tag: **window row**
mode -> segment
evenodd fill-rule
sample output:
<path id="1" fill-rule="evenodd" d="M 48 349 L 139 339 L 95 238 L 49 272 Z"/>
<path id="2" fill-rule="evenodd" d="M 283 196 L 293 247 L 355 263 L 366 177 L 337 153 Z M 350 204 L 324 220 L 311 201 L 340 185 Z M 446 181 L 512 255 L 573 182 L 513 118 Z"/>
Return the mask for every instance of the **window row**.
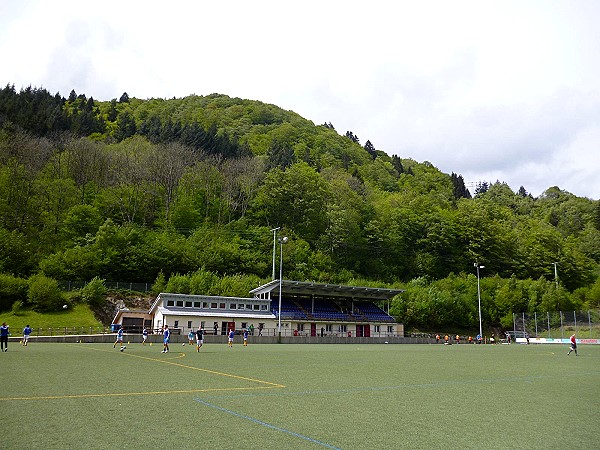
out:
<path id="1" fill-rule="evenodd" d="M 168 307 L 178 307 L 204 309 L 222 309 L 259 311 L 269 311 L 269 304 L 247 304 L 241 303 L 209 302 L 192 301 L 174 300 L 167 300 L 166 305 Z"/>

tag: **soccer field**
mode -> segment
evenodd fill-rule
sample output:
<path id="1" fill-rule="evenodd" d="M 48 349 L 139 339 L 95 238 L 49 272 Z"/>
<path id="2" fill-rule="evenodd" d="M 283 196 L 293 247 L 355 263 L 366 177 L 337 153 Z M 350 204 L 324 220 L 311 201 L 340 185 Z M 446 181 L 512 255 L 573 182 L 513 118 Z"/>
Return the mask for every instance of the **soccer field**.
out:
<path id="1" fill-rule="evenodd" d="M 600 448 L 600 346 L 580 346 L 578 357 L 566 355 L 568 347 L 560 345 L 301 345 L 236 345 L 229 349 L 226 344 L 205 345 L 198 354 L 194 347 L 171 344 L 171 353 L 161 354 L 162 345 L 129 344 L 123 353 L 108 344 L 55 344 L 31 343 L 27 348 L 12 342 L 8 352 L 0 354 L 0 448 L 13 449 L 38 448 L 112 449 L 117 448 L 236 448 L 253 449 L 314 448 L 371 449 L 427 448 L 451 449 Z"/>

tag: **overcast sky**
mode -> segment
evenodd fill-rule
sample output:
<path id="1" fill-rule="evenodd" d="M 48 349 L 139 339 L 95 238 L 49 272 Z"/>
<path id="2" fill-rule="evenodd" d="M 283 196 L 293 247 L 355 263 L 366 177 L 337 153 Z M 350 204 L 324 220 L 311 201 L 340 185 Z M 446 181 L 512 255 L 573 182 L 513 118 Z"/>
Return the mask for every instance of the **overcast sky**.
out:
<path id="1" fill-rule="evenodd" d="M 579 196 L 600 200 L 600 0 L 510 0 L 304 1 L 123 1 L 1 0 L 0 5 L 0 85 L 14 84 L 17 90 L 29 85 L 67 96 L 72 89 L 101 101 L 119 97 L 124 91 L 134 98 L 167 98 L 216 93 L 266 102 L 294 111 L 318 125 L 330 121 L 341 135 L 350 129 L 363 144 L 369 139 L 377 149 L 421 162 L 428 161 L 444 172 L 462 174 L 468 187 L 479 181 L 506 181 L 515 192 L 521 185 L 535 197 L 553 185 Z"/>

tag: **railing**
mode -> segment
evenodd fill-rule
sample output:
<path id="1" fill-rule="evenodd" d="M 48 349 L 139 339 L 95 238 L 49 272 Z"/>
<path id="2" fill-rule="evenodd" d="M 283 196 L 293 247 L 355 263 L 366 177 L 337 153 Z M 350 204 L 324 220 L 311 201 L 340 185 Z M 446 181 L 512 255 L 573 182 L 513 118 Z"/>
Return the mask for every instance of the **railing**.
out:
<path id="1" fill-rule="evenodd" d="M 559 338 L 564 339 L 575 333 L 578 339 L 583 339 L 587 338 L 594 339 L 600 338 L 600 310 L 591 310 L 587 311 L 550 312 L 516 313 L 513 314 L 513 331 L 525 332 L 531 337 L 535 337 L 557 339 Z"/>
<path id="2" fill-rule="evenodd" d="M 105 281 L 104 286 L 109 289 L 122 290 L 127 290 L 137 292 L 150 292 L 153 283 L 141 282 L 133 282 L 111 281 Z M 59 285 L 62 289 L 66 291 L 70 291 L 80 289 L 84 287 L 88 283 L 83 281 L 59 281 Z"/>

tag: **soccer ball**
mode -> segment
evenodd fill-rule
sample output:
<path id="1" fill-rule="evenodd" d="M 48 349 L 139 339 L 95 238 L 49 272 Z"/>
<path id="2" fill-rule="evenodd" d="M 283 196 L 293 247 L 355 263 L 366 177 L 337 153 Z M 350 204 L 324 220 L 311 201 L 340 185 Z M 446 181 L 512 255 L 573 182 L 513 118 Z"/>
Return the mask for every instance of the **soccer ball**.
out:
<path id="1" fill-rule="evenodd" d="M 65 303 L 63 306 L 63 309 L 67 309 L 68 307 L 67 303 L 66 305 Z"/>
<path id="2" fill-rule="evenodd" d="M 120 349 L 121 353 L 122 352 L 126 349 L 126 346 L 122 346 Z"/>
<path id="3" fill-rule="evenodd" d="M 182 346 L 185 346 L 185 343 L 182 343 Z"/>

